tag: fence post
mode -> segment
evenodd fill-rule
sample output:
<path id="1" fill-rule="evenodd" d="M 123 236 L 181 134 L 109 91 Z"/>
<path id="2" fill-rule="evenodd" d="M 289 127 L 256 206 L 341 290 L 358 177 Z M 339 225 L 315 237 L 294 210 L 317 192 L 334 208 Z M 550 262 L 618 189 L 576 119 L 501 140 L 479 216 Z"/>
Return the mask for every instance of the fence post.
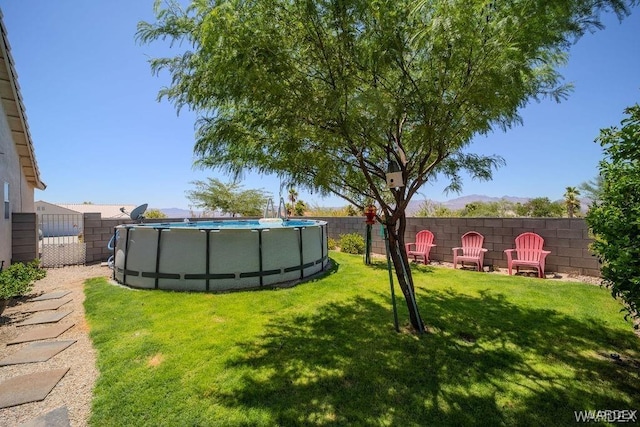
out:
<path id="1" fill-rule="evenodd" d="M 17 213 L 15 211 L 12 215 L 12 254 L 11 263 L 22 262 L 29 262 L 35 259 L 39 258 L 37 218 L 35 213 Z"/>

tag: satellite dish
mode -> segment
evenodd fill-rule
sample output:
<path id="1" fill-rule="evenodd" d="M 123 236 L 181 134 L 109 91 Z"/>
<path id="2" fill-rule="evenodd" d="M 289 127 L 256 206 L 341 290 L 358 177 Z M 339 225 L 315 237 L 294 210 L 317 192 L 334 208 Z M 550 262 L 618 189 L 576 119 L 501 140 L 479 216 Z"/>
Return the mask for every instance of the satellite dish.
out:
<path id="1" fill-rule="evenodd" d="M 144 204 L 135 208 L 130 214 L 130 218 L 136 221 L 141 220 L 145 217 L 143 215 L 146 210 L 148 206 L 148 204 Z"/>

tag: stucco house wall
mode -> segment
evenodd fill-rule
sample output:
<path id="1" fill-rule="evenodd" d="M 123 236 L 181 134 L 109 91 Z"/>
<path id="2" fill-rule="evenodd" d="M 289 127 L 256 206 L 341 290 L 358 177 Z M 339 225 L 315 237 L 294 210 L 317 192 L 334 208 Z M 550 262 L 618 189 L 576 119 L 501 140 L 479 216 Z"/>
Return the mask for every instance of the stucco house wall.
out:
<path id="1" fill-rule="evenodd" d="M 2 12 L 0 12 L 0 168 L 0 262 L 7 266 L 13 258 L 12 249 L 13 232 L 12 227 L 13 213 L 34 213 L 34 192 L 36 188 L 44 190 L 46 186 L 41 180 L 36 160 L 23 102 L 21 95 L 14 64 L 9 45 L 6 28 L 2 20 Z"/>
<path id="2" fill-rule="evenodd" d="M 12 226 L 10 212 L 14 209 L 20 209 L 25 192 L 27 198 L 31 192 L 31 198 L 33 201 L 33 189 L 29 190 L 28 186 L 21 171 L 20 163 L 7 121 L 5 111 L 0 102 L 0 201 L 2 204 L 0 207 L 0 236 L 2 236 L 0 243 L 0 259 L 6 267 L 9 263 L 11 258 L 11 230 Z M 24 190 L 20 191 L 21 187 L 26 187 Z M 8 213 L 4 211 L 8 209 Z"/>

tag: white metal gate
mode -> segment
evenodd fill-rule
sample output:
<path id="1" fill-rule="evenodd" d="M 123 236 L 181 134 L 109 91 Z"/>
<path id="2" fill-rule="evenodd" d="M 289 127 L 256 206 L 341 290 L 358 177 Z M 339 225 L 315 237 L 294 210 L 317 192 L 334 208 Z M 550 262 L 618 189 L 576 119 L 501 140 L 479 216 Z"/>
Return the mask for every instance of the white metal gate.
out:
<path id="1" fill-rule="evenodd" d="M 39 223 L 40 245 L 40 253 L 41 265 L 44 267 L 60 267 L 70 265 L 81 265 L 85 263 L 86 255 L 86 245 L 83 239 L 83 214 L 41 214 Z"/>

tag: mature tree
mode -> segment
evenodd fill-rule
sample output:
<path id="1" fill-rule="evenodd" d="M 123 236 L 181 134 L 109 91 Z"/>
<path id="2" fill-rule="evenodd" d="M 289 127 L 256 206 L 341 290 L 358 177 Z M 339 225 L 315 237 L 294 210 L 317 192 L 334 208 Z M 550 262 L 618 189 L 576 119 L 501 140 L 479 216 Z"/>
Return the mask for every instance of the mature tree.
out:
<path id="1" fill-rule="evenodd" d="M 516 212 L 518 216 L 531 217 L 562 217 L 565 209 L 562 203 L 558 202 L 553 202 L 547 197 L 536 197 L 523 204 L 519 203 L 516 204 Z"/>
<path id="2" fill-rule="evenodd" d="M 258 216 L 262 214 L 267 202 L 271 195 L 261 189 L 242 190 L 243 187 L 236 181 L 225 184 L 219 180 L 214 178 L 208 178 L 208 182 L 200 181 L 196 181 L 192 182 L 196 188 L 187 192 L 187 197 L 198 207 L 213 211 L 218 210 L 225 214 L 230 214 L 233 218 L 237 215 L 246 216 Z"/>
<path id="3" fill-rule="evenodd" d="M 440 204 L 427 200 L 421 204 L 414 216 L 421 217 L 508 217 L 512 217 L 516 216 L 516 204 L 504 198 L 497 201 L 474 201 L 466 204 L 464 208 L 456 210 L 452 210 Z M 521 211 L 524 209 L 521 206 Z"/>
<path id="4" fill-rule="evenodd" d="M 449 190 L 460 190 L 462 169 L 479 179 L 490 179 L 492 170 L 504 161 L 498 156 L 481 156 L 464 151 L 475 135 L 488 133 L 497 127 L 505 129 L 519 121 L 518 110 L 532 99 L 547 95 L 558 101 L 569 93 L 557 69 L 565 63 L 569 44 L 588 29 L 598 28 L 597 14 L 611 8 L 621 17 L 627 13 L 624 0 L 549 0 L 545 1 L 431 0 L 272 0 L 266 1 L 196 0 L 184 11 L 177 3 L 156 1 L 156 23 L 139 23 L 137 36 L 143 43 L 166 38 L 192 49 L 172 58 L 152 59 L 152 70 L 169 70 L 173 83 L 159 93 L 179 108 L 186 106 L 200 114 L 195 150 L 199 166 L 219 168 L 237 175 L 247 169 L 278 174 L 290 184 L 340 196 L 361 210 L 372 199 L 380 206 L 380 219 L 388 233 L 392 260 L 415 329 L 423 331 L 404 243 L 407 204 L 423 185 L 437 175 L 450 180 Z M 404 186 L 387 189 L 385 180 L 388 169 L 400 172 Z"/>
<path id="5" fill-rule="evenodd" d="M 465 217 L 500 217 L 515 216 L 515 204 L 502 198 L 500 201 L 495 201 L 485 202 L 477 201 L 466 204 L 464 208 L 460 212 L 460 216 Z"/>
<path id="6" fill-rule="evenodd" d="M 414 214 L 415 217 L 447 217 L 460 216 L 457 212 L 450 209 L 438 203 L 428 199 L 425 199 L 419 206 L 417 210 Z"/>
<path id="7" fill-rule="evenodd" d="M 431 216 L 436 217 L 445 217 L 443 218 L 450 217 L 458 217 L 460 216 L 460 212 L 455 210 L 452 210 L 442 205 L 439 205 L 435 207 Z"/>
<path id="8" fill-rule="evenodd" d="M 352 205 L 347 205 L 345 209 L 345 215 L 351 217 L 363 215 Z"/>
<path id="9" fill-rule="evenodd" d="M 640 125 L 640 104 L 625 109 L 625 114 L 629 116 L 621 122 L 622 128 L 613 127 L 601 130 L 597 140 L 604 149 L 605 158 L 601 161 L 599 167 L 602 183 L 599 200 L 591 207 L 585 219 L 596 237 L 592 247 L 602 262 L 601 274 L 606 284 L 611 290 L 614 298 L 620 297 L 625 304 L 629 314 L 634 318 L 639 319 L 638 307 L 640 306 L 640 190 Z"/>
<path id="10" fill-rule="evenodd" d="M 603 185 L 602 178 L 599 174 L 595 178 L 581 183 L 578 188 L 585 197 L 590 200 L 591 204 L 595 203 L 599 201 L 602 190 Z"/>
<path id="11" fill-rule="evenodd" d="M 414 214 L 415 217 L 429 217 L 433 216 L 433 213 L 435 209 L 436 205 L 433 201 L 429 200 L 424 200 L 419 206 L 415 213 Z"/>
<path id="12" fill-rule="evenodd" d="M 573 218 L 576 214 L 581 208 L 581 204 L 578 198 L 579 194 L 580 196 L 580 191 L 575 187 L 570 186 L 566 188 L 564 195 L 564 202 L 566 207 L 566 211 L 569 218 Z"/>
<path id="13" fill-rule="evenodd" d="M 306 211 L 307 207 L 304 201 L 300 200 L 298 200 L 295 205 L 294 210 L 294 214 L 297 216 L 304 216 L 304 215 Z"/>

